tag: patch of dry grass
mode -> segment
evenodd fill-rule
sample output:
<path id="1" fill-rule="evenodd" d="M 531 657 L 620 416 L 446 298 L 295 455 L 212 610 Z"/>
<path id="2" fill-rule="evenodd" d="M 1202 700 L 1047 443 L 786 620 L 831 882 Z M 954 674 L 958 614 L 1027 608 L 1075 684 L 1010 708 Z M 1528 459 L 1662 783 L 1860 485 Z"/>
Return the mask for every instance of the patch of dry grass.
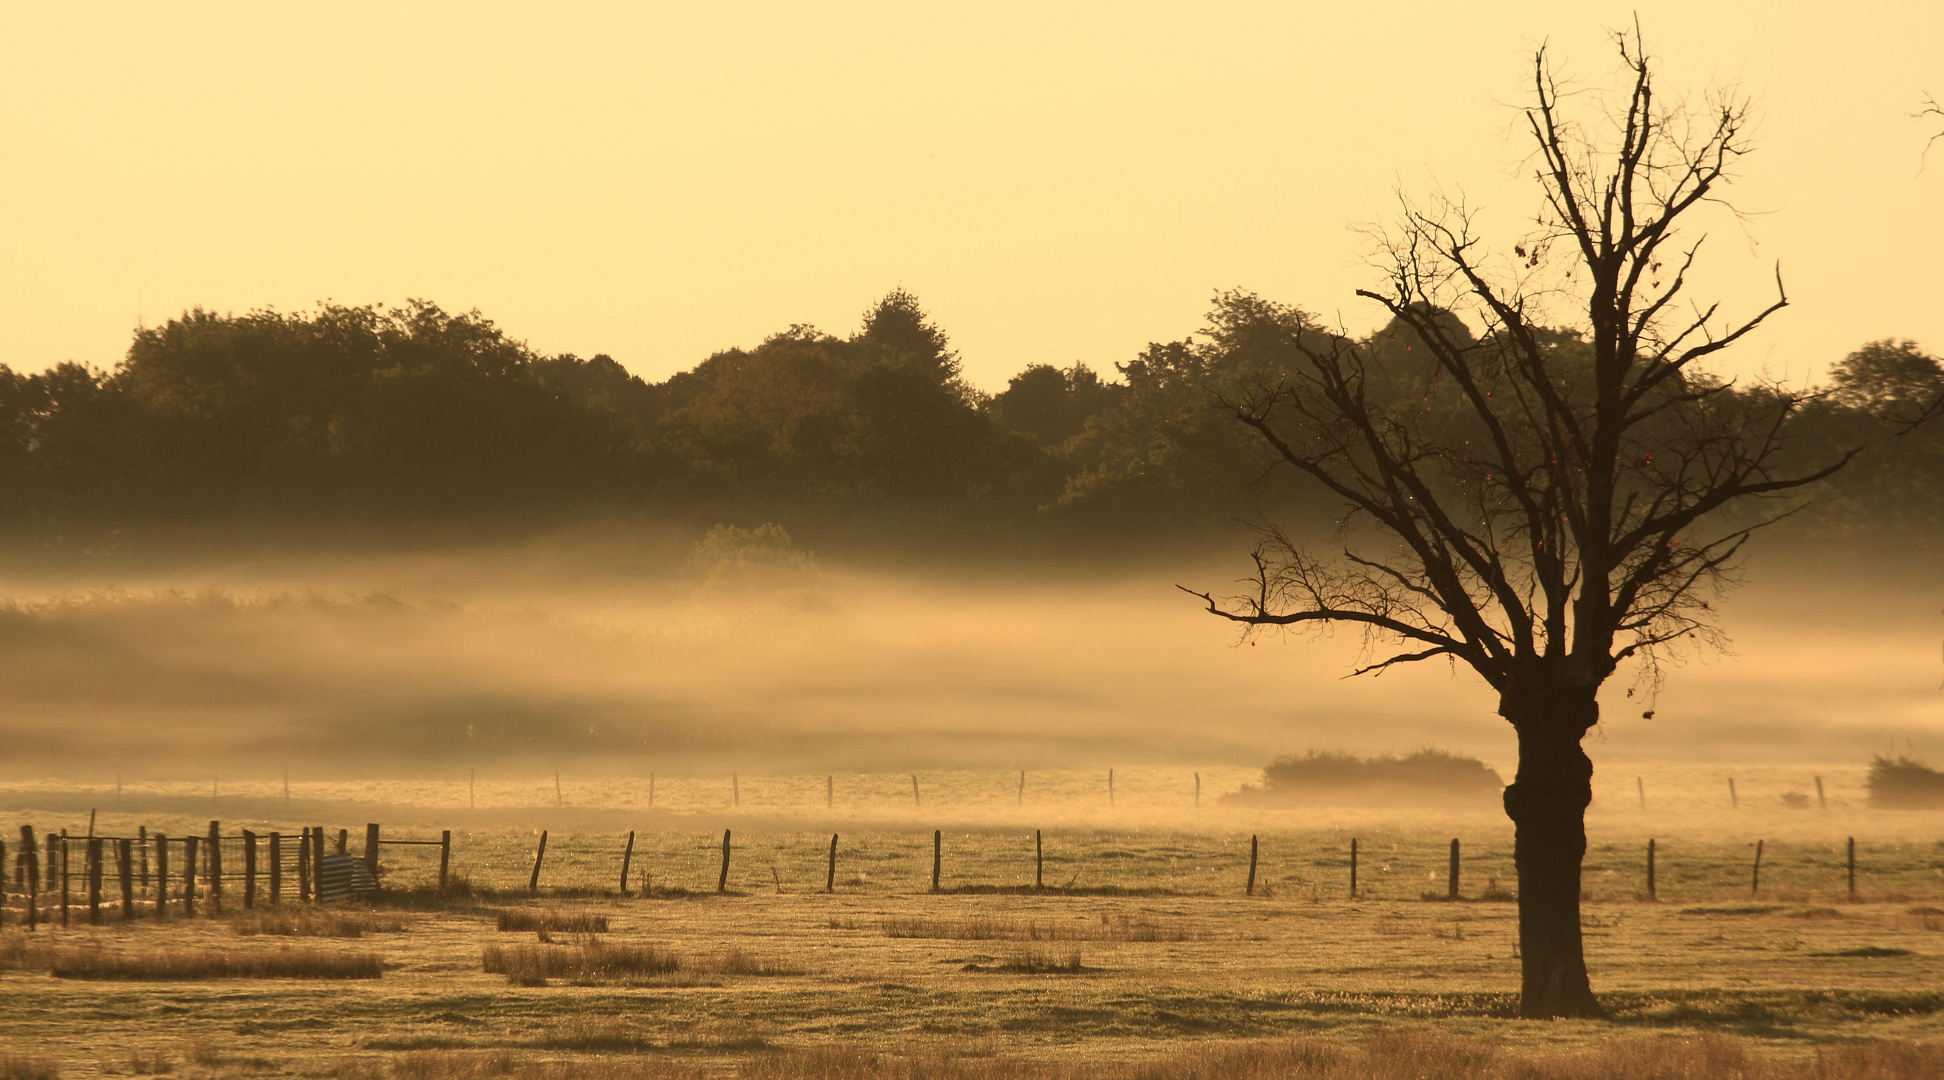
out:
<path id="1" fill-rule="evenodd" d="M 784 976 L 805 974 L 803 967 L 758 957 L 738 947 L 698 957 L 682 957 L 672 951 L 648 945 L 591 941 L 565 945 L 544 944 L 484 947 L 481 964 L 486 973 L 503 974 L 515 985 L 540 986 L 555 978 L 575 984 L 625 983 L 659 980 L 671 975 Z"/>
<path id="2" fill-rule="evenodd" d="M 37 1056 L 11 1053 L 0 1053 L 0 1080 L 58 1080 L 61 1073 L 57 1064 Z"/>
<path id="3" fill-rule="evenodd" d="M 345 938 L 358 938 L 367 933 L 396 933 L 405 930 L 403 918 L 368 912 L 325 911 L 305 906 L 248 909 L 232 915 L 226 920 L 232 933 L 241 936 L 267 935 Z"/>
<path id="4" fill-rule="evenodd" d="M 587 911 L 572 911 L 544 908 L 515 908 L 501 910 L 498 915 L 497 927 L 500 932 L 522 932 L 535 931 L 553 933 L 604 933 L 608 931 L 608 918 L 604 915 Z"/>
<path id="5" fill-rule="evenodd" d="M 883 935 L 894 938 L 968 940 L 1147 942 L 1178 942 L 1196 939 L 1197 935 L 1181 925 L 1125 914 L 1101 916 L 1100 921 L 1043 921 L 991 916 L 936 917 L 918 916 L 886 917 L 878 922 Z"/>
<path id="6" fill-rule="evenodd" d="M 395 1080 L 679 1080 L 689 1080 L 703 1076 L 695 1067 L 685 1062 L 653 1057 L 602 1057 L 568 1060 L 537 1059 L 505 1051 L 462 1052 L 446 1051 L 407 1053 L 392 1061 L 389 1076 Z M 385 1073 L 344 1073 L 344 1080 L 381 1080 Z"/>
<path id="7" fill-rule="evenodd" d="M 287 947 L 272 950 L 196 948 L 156 948 L 136 950 L 117 950 L 94 946 L 49 945 L 27 948 L 14 966 L 45 971 L 58 978 L 82 980 L 167 981 L 195 981 L 229 979 L 378 979 L 382 972 L 382 962 L 375 953 Z"/>

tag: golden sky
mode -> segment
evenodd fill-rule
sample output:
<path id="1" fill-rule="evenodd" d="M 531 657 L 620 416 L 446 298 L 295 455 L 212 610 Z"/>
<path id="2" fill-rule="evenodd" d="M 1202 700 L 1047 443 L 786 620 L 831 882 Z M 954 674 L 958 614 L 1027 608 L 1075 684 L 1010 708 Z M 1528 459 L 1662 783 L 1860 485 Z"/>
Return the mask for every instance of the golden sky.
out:
<path id="1" fill-rule="evenodd" d="M 847 333 L 868 303 L 895 285 L 913 289 L 960 346 L 970 378 L 990 390 L 1028 363 L 1124 363 L 1146 342 L 1193 332 L 1215 288 L 1246 287 L 1366 330 L 1375 317 L 1351 292 L 1374 281 L 1359 226 L 1392 216 L 1396 192 L 1461 191 L 1508 244 L 1535 207 L 1517 115 L 1540 41 L 1588 86 L 1613 85 L 1614 58 L 1602 35 L 1639 11 L 1667 93 L 1733 82 L 1757 99 L 1761 142 L 1736 193 L 1751 218 L 1716 221 L 1700 292 L 1742 312 L 1766 300 L 1779 258 L 1794 304 L 1734 365 L 1800 379 L 1870 338 L 1909 337 L 1944 352 L 1944 141 L 1919 174 L 1928 125 L 1911 117 L 1927 90 L 1944 98 L 1944 4 L 1598 3 L 1188 4 L 1012 4 L 960 4 L 21 4 L 0 5 L 0 361 L 30 371 L 68 358 L 111 366 L 139 320 L 155 324 L 193 305 L 223 310 L 428 298 L 456 311 L 477 307 L 541 351 L 608 352 L 651 380 L 800 321 Z"/>

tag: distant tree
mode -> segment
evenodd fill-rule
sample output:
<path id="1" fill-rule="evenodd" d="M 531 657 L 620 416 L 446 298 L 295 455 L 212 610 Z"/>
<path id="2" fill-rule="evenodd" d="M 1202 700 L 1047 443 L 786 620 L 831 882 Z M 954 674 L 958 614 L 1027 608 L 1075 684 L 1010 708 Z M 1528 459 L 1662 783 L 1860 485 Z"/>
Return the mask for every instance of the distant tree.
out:
<path id="1" fill-rule="evenodd" d="M 1832 399 L 1836 404 L 1864 411 L 1895 421 L 1914 418 L 1944 391 L 1944 362 L 1924 352 L 1915 341 L 1886 339 L 1865 344 L 1831 368 Z"/>
<path id="2" fill-rule="evenodd" d="M 1082 362 L 1065 369 L 1043 364 L 1032 365 L 1010 379 L 1006 390 L 995 396 L 991 404 L 992 411 L 1008 428 L 1031 436 L 1046 447 L 1058 447 L 1083 430 L 1087 419 L 1110 407 L 1123 387 L 1104 382 Z"/>
<path id="3" fill-rule="evenodd" d="M 1847 546 L 1869 540 L 1933 549 L 1944 543 L 1944 431 L 1934 421 L 1937 401 L 1944 400 L 1944 364 L 1913 342 L 1888 339 L 1865 344 L 1832 367 L 1827 398 L 1809 403 L 1790 424 L 1789 462 L 1798 469 L 1841 453 L 1843 448 L 1862 445 L 1868 448 L 1851 466 L 1814 488 L 1814 505 L 1791 525 L 1790 532 L 1813 539 L 1841 541 Z"/>
<path id="4" fill-rule="evenodd" d="M 1795 472 L 1776 465 L 1784 426 L 1806 397 L 1775 385 L 1738 388 L 1704 371 L 1708 359 L 1743 339 L 1788 302 L 1780 290 L 1769 306 L 1738 322 L 1718 323 L 1711 304 L 1690 318 L 1675 314 L 1700 242 L 1682 240 L 1678 227 L 1696 206 L 1717 202 L 1747 144 L 1745 102 L 1717 101 L 1691 112 L 1654 94 L 1653 67 L 1636 36 L 1617 40 L 1630 84 L 1614 113 L 1582 126 L 1563 110 L 1560 83 L 1543 48 L 1534 58 L 1534 104 L 1526 111 L 1544 199 L 1540 230 L 1495 263 L 1462 206 L 1406 207 L 1399 229 L 1385 239 L 1386 288 L 1361 292 L 1412 333 L 1413 366 L 1379 363 L 1374 347 L 1334 336 L 1289 334 L 1293 362 L 1230 399 L 1230 411 L 1289 468 L 1321 485 L 1345 508 L 1345 549 L 1339 559 L 1317 558 L 1276 528 L 1265 528 L 1248 594 L 1222 601 L 1197 591 L 1210 613 L 1251 627 L 1358 626 L 1384 648 L 1361 671 L 1444 656 L 1466 664 L 1491 686 L 1518 742 L 1518 770 L 1503 799 L 1515 829 L 1524 1017 L 1594 1016 L 1601 1012 L 1587 976 L 1580 927 L 1581 869 L 1593 766 L 1580 741 L 1600 719 L 1597 691 L 1623 661 L 1653 662 L 1684 639 L 1713 640 L 1711 595 L 1763 519 L 1730 522 L 1721 512 L 1742 502 L 1793 490 L 1832 473 L 1848 456 Z M 1546 304 L 1566 300 L 1583 306 L 1569 331 L 1545 329 Z M 1476 332 L 1442 314 L 1461 311 Z"/>
<path id="5" fill-rule="evenodd" d="M 957 351 L 951 348 L 946 333 L 933 323 L 915 295 L 901 287 L 893 290 L 866 311 L 858 340 L 902 355 L 916 363 L 942 385 L 960 386 L 960 366 Z"/>
<path id="6" fill-rule="evenodd" d="M 657 440 L 684 468 L 684 500 L 697 504 L 726 501 L 745 507 L 817 506 L 827 512 L 903 506 L 912 510 L 988 504 L 1030 468 L 1032 446 L 997 429 L 959 378 L 956 354 L 911 293 L 896 289 L 868 311 L 859 332 L 845 340 L 804 325 L 774 335 L 754 349 L 723 351 L 667 385 L 687 400 L 660 420 Z"/>
<path id="7" fill-rule="evenodd" d="M 1118 533 L 1149 538 L 1161 533 L 1191 534 L 1229 528 L 1264 505 L 1287 508 L 1289 484 L 1273 488 L 1275 453 L 1253 432 L 1236 425 L 1223 405 L 1262 381 L 1275 382 L 1303 361 L 1297 340 L 1327 337 L 1306 312 L 1240 290 L 1216 293 L 1202 332 L 1183 340 L 1151 344 L 1134 360 L 1117 366 L 1125 382 L 1106 408 L 1087 419 L 1082 432 L 1061 449 L 1072 470 L 1055 508 L 1064 517 L 1110 526 Z"/>

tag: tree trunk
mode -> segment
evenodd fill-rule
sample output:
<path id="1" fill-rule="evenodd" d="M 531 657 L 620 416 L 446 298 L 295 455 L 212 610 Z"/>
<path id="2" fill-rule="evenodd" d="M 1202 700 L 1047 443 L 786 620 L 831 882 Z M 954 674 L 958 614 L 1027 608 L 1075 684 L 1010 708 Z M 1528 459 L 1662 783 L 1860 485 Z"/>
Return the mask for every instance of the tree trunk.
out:
<path id="1" fill-rule="evenodd" d="M 1599 716 L 1593 689 L 1552 684 L 1510 687 L 1502 694 L 1500 712 L 1514 725 L 1520 745 L 1517 778 L 1504 792 L 1504 808 L 1514 823 L 1522 971 L 1521 1017 L 1532 1018 L 1597 1017 L 1604 1013 L 1591 991 L 1585 963 L 1580 920 L 1581 872 L 1586 846 L 1584 813 L 1591 800 L 1592 763 L 1581 747 L 1581 739 Z"/>

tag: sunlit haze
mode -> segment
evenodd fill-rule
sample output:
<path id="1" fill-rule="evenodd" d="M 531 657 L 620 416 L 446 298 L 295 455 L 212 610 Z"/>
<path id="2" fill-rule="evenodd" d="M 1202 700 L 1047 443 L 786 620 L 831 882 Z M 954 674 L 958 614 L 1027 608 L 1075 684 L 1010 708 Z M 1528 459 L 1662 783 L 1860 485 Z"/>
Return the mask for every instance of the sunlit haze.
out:
<path id="1" fill-rule="evenodd" d="M 1543 42 L 1584 85 L 1611 86 L 1615 57 L 1603 35 L 1638 15 L 1668 91 L 1734 86 L 1755 99 L 1760 135 L 1732 196 L 1748 217 L 1717 216 L 1696 291 L 1744 314 L 1769 300 L 1778 261 L 1794 306 L 1727 366 L 1802 380 L 1867 340 L 1898 336 L 1944 345 L 1935 248 L 1944 235 L 1944 149 L 1920 172 L 1929 126 L 1910 115 L 1944 86 L 1944 8 L 1930 4 L 1644 4 L 1354 5 L 567 5 L 389 4 L 9 5 L 0 18 L 0 237 L 0 363 L 31 372 L 68 359 L 112 367 L 138 323 L 158 324 L 196 305 L 219 311 L 429 299 L 455 311 L 477 308 L 541 352 L 607 353 L 651 381 L 800 322 L 848 334 L 866 305 L 896 285 L 915 291 L 960 348 L 970 380 L 991 391 L 1028 363 L 1111 365 L 1197 328 L 1212 290 L 1242 286 L 1363 332 L 1379 320 L 1352 291 L 1373 281 L 1362 227 L 1393 216 L 1396 194 L 1463 193 L 1501 245 L 1516 238 L 1536 207 L 1521 116 L 1534 47 Z"/>

